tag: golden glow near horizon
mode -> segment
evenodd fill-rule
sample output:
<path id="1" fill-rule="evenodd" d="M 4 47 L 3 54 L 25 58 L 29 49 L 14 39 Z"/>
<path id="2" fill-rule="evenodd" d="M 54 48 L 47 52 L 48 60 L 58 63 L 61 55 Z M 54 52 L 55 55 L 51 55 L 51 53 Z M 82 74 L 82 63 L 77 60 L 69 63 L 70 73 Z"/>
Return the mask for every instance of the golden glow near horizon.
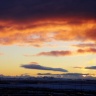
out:
<path id="1" fill-rule="evenodd" d="M 94 54 L 96 51 L 96 49 L 91 49 L 90 51 L 87 47 L 87 45 L 84 49 L 83 47 L 78 48 L 78 46 L 76 47 L 72 46 L 74 45 L 78 45 L 83 44 L 82 40 L 80 43 L 79 38 L 83 38 L 85 39 L 84 44 L 92 42 L 93 45 L 94 43 L 94 36 L 92 37 L 89 35 L 88 34 L 89 29 L 92 30 L 96 23 L 92 21 L 88 21 L 78 25 L 71 24 L 66 22 L 53 22 L 53 26 L 52 23 L 52 21 L 48 23 L 44 22 L 36 23 L 36 27 L 32 28 L 27 28 L 28 24 L 24 29 L 17 28 L 17 29 L 13 26 L 16 26 L 14 23 L 11 29 L 3 29 L 3 32 L 0 33 L 0 37 L 3 39 L 1 41 L 0 39 L 1 45 L 0 51 L 4 54 L 1 56 L 0 57 L 1 58 L 0 60 L 2 64 L 1 71 L 2 74 L 11 75 L 17 75 L 25 73 L 29 73 L 29 74 L 33 75 L 39 72 L 46 72 L 48 71 L 35 70 L 31 70 L 20 68 L 20 65 L 23 64 L 27 64 L 30 62 L 37 62 L 41 64 L 41 65 L 53 67 L 60 68 L 68 69 L 69 72 L 86 73 L 90 73 L 90 70 L 86 69 L 72 69 L 72 67 L 79 66 L 85 67 L 95 65 L 95 64 L 96 63 L 91 61 L 92 58 L 95 58 L 96 55 Z M 52 51 L 57 51 L 53 54 L 50 54 L 54 56 L 53 57 L 47 56 L 33 56 L 39 53 L 46 52 L 50 52 Z M 71 54 L 69 54 L 69 57 L 65 52 L 63 56 L 62 52 L 69 51 L 73 53 Z M 91 69 L 91 73 L 95 73 L 95 71 Z M 4 31 L 7 31 L 5 35 Z M 76 51 L 80 49 L 82 50 L 80 51 Z M 59 52 L 58 54 L 58 51 L 61 51 L 61 53 Z M 88 62 L 90 59 L 90 63 L 88 63 Z M 86 34 L 88 35 L 89 37 L 86 36 Z M 20 27 L 19 25 L 16 27 Z M 22 46 L 18 45 L 21 44 Z M 22 24 L 21 27 L 23 26 Z M 72 40 L 73 38 L 73 42 Z M 61 41 L 61 45 L 60 43 Z"/>

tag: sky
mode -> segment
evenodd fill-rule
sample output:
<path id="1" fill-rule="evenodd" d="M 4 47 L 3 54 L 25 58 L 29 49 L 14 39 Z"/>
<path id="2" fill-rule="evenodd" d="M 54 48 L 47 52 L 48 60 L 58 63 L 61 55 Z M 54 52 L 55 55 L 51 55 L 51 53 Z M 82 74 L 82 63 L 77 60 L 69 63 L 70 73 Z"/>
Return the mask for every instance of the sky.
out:
<path id="1" fill-rule="evenodd" d="M 13 76 L 24 74 L 28 74 L 32 76 L 35 76 L 39 74 L 48 74 L 46 73 L 53 74 L 81 74 L 82 76 L 86 76 L 83 74 L 88 74 L 88 76 L 92 76 L 96 77 L 96 23 L 96 0 L 0 0 L 0 74 L 6 75 Z"/>

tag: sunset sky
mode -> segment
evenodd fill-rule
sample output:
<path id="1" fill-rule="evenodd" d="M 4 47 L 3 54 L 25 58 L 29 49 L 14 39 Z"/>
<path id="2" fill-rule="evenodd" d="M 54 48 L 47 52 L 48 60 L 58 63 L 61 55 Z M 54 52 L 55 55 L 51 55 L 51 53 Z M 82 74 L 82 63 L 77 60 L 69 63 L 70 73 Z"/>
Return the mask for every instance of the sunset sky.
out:
<path id="1" fill-rule="evenodd" d="M 36 76 L 36 74 L 40 73 L 44 74 L 48 73 L 53 74 L 64 74 L 71 73 L 90 74 L 90 76 L 96 76 L 96 0 L 0 0 L 0 74 L 13 76 L 17 75 L 26 74 L 26 73 L 32 76 Z"/>

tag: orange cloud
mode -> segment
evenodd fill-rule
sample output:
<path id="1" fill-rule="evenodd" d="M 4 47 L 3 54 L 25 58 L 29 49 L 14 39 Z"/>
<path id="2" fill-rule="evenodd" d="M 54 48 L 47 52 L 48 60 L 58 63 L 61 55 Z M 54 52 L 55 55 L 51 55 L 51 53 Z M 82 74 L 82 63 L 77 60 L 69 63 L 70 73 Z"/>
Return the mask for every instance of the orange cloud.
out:
<path id="1" fill-rule="evenodd" d="M 81 47 L 83 48 L 86 47 L 84 48 L 88 47 L 88 48 L 92 47 L 96 47 L 96 44 L 94 43 L 81 43 L 83 44 L 72 45 L 76 47 Z"/>
<path id="2" fill-rule="evenodd" d="M 15 3 L 11 0 L 10 1 L 6 0 L 0 2 L 0 44 L 4 45 L 15 44 L 20 44 L 24 43 L 25 44 L 29 44 L 36 47 L 43 46 L 43 44 L 47 42 L 51 42 L 53 40 L 70 41 L 74 40 L 79 41 L 91 41 L 95 42 L 96 40 L 96 11 L 95 13 L 96 5 L 96 1 L 94 0 L 90 0 L 86 1 L 82 0 L 75 0 L 75 2 L 74 4 L 74 0 L 46 0 L 46 2 L 41 0 L 32 1 L 30 0 L 15 0 Z"/>
<path id="3" fill-rule="evenodd" d="M 0 22 L 0 27 L 1 25 L 0 32 L 0 44 L 6 45 L 11 44 L 21 44 L 19 43 L 29 44 L 33 46 L 41 46 L 45 43 L 48 42 L 52 42 L 50 41 L 55 40 L 60 41 L 58 40 L 66 41 L 64 40 L 68 41 L 73 40 L 79 41 L 86 40 L 84 41 L 88 40 L 93 41 L 95 42 L 96 38 L 95 39 L 96 35 L 95 36 L 96 32 L 95 30 L 96 24 L 96 22 L 91 20 L 87 21 L 85 20 L 81 20 L 80 23 L 76 24 L 76 22 L 72 22 L 76 20 L 66 19 L 65 20 L 65 21 L 60 20 L 58 19 L 53 21 L 50 19 L 46 20 L 45 20 L 33 22 L 31 24 L 31 21 L 23 24 L 18 23 L 14 22 L 11 21 L 11 22 L 4 21 Z"/>
<path id="4" fill-rule="evenodd" d="M 96 53 L 96 48 L 90 48 L 86 49 L 78 49 L 77 52 L 80 53 Z"/>
<path id="5" fill-rule="evenodd" d="M 94 48 L 90 48 L 86 49 L 79 49 L 75 51 L 57 51 L 43 52 L 39 53 L 34 56 L 66 56 L 75 55 L 87 53 L 90 54 L 90 53 L 95 54 L 96 54 L 96 49 Z M 28 56 L 28 55 L 27 54 L 27 56 Z"/>
<path id="6" fill-rule="evenodd" d="M 73 54 L 69 51 L 53 51 L 49 52 L 42 52 L 36 55 L 39 56 L 43 56 L 41 55 L 50 56 L 65 56 Z"/>

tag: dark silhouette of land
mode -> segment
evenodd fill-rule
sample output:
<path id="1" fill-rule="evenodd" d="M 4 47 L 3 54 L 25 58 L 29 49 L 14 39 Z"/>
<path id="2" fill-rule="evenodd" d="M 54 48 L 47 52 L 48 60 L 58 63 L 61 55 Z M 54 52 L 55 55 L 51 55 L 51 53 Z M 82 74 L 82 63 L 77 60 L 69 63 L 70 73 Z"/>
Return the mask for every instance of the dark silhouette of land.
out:
<path id="1" fill-rule="evenodd" d="M 95 96 L 96 92 L 96 80 L 71 80 L 67 79 L 63 80 L 65 79 L 46 78 L 39 78 L 23 79 L 18 79 L 15 78 L 11 79 L 0 79 L 0 96 Z"/>

